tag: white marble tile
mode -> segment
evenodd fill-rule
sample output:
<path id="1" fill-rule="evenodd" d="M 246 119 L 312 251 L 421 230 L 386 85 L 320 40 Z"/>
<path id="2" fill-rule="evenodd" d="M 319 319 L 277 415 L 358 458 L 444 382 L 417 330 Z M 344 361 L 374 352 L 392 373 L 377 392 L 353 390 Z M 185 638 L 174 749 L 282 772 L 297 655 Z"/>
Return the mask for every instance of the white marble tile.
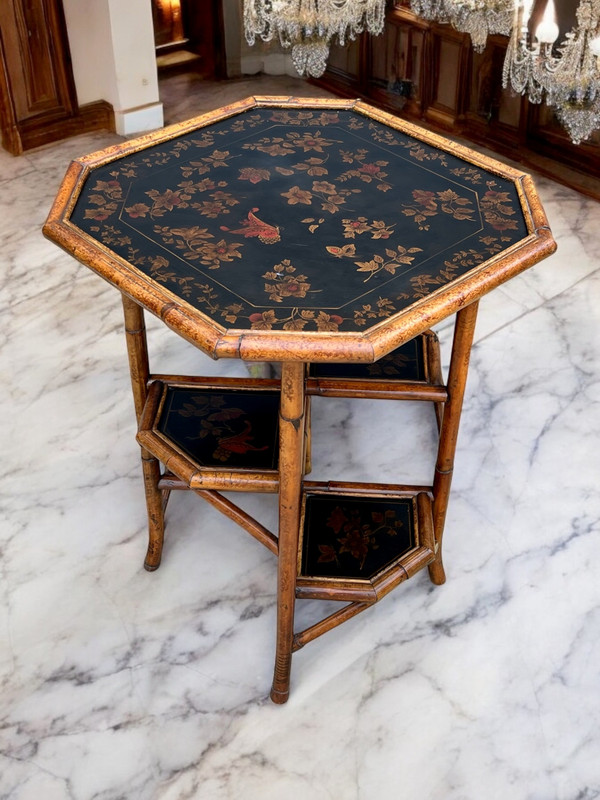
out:
<path id="1" fill-rule="evenodd" d="M 174 495 L 170 503 L 164 561 L 158 573 L 144 572 L 145 512 L 118 296 L 112 288 L 40 237 L 39 227 L 69 158 L 113 142 L 111 135 L 94 134 L 28 154 L 20 167 L 0 152 L 0 236 L 2 333 L 0 441 L 3 445 L 0 490 L 0 797 L 12 800 L 230 800 L 421 798 L 425 800 L 591 800 L 600 796 L 600 585 L 595 576 L 600 557 L 600 271 L 595 260 L 600 241 L 596 204 L 544 179 L 537 182 L 559 242 L 558 254 L 483 300 L 467 394 L 445 539 L 446 585 L 434 588 L 423 572 L 363 614 L 294 655 L 292 695 L 283 708 L 269 703 L 275 624 L 275 558 L 226 519 L 191 495 Z M 321 399 L 314 404 L 314 476 L 385 480 L 427 479 L 433 458 L 432 409 L 420 404 L 365 403 Z M 212 362 L 151 319 L 148 323 L 155 369 L 208 374 L 237 374 L 243 367 L 235 362 Z M 242 496 L 240 503 L 267 526 L 276 527 L 275 497 Z M 297 616 L 305 625 L 321 612 L 322 603 L 304 602 Z M 260 91 L 288 91 L 286 81 L 261 82 Z M 183 81 L 178 112 L 194 113 Z M 221 85 L 203 100 L 217 106 Z M 443 354 L 448 359 L 449 329 L 443 330 Z M 44 186 L 36 187 L 36 169 L 43 170 Z"/>

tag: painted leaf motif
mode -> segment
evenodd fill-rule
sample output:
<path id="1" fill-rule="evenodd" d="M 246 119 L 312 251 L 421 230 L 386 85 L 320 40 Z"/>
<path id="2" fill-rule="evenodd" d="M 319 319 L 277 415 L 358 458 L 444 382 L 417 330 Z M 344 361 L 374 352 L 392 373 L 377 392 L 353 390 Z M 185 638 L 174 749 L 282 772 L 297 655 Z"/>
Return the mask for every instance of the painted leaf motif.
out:
<path id="1" fill-rule="evenodd" d="M 314 181 L 312 187 L 313 191 L 326 194 L 332 194 L 336 193 L 336 189 L 335 185 L 329 182 L 325 181 Z"/>
<path id="2" fill-rule="evenodd" d="M 308 321 L 300 318 L 295 318 L 290 320 L 283 325 L 283 329 L 286 330 L 298 331 L 304 329 Z"/>
<path id="3" fill-rule="evenodd" d="M 359 267 L 359 272 L 372 272 L 378 270 L 378 264 L 373 260 L 367 262 L 355 262 Z"/>
<path id="4" fill-rule="evenodd" d="M 318 331 L 337 331 L 339 326 L 343 322 L 343 318 L 337 315 L 330 315 L 320 311 L 315 320 Z"/>
<path id="5" fill-rule="evenodd" d="M 243 410 L 236 408 L 226 408 L 221 410 L 210 415 L 208 419 L 212 421 L 226 421 L 238 418 L 240 416 L 244 414 Z"/>
<path id="6" fill-rule="evenodd" d="M 356 253 L 356 248 L 354 244 L 349 244 L 340 247 L 336 246 L 326 246 L 326 250 L 332 255 L 336 257 L 341 258 L 345 256 L 349 257 L 353 257 Z"/>
<path id="7" fill-rule="evenodd" d="M 270 174 L 268 170 L 249 167 L 240 169 L 239 180 L 248 180 L 250 183 L 255 184 L 265 180 L 270 180 Z"/>
<path id="8" fill-rule="evenodd" d="M 454 218 L 458 220 L 472 220 L 473 218 L 469 210 L 463 209 L 454 209 Z"/>
<path id="9" fill-rule="evenodd" d="M 336 551 L 332 546 L 328 545 L 319 545 L 320 555 L 318 561 L 320 563 L 325 563 L 335 561 L 337 560 Z"/>
<path id="10" fill-rule="evenodd" d="M 447 190 L 437 192 L 438 197 L 443 201 L 455 201 L 460 198 L 455 191 L 449 189 Z"/>

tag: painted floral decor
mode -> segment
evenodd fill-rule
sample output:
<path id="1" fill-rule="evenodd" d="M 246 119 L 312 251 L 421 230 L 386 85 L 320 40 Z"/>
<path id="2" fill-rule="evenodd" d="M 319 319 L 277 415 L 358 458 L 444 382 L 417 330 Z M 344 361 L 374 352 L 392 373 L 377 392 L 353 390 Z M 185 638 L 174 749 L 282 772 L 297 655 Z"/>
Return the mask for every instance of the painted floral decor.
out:
<path id="1" fill-rule="evenodd" d="M 270 391 L 236 392 L 203 389 L 199 387 L 168 386 L 157 426 L 158 430 L 200 466 L 266 469 L 276 469 L 278 457 L 278 423 L 279 393 Z"/>
<path id="2" fill-rule="evenodd" d="M 413 499 L 360 498 L 342 495 L 316 494 L 307 496 L 303 537 L 301 575 L 309 577 L 334 577 L 369 579 L 391 564 L 415 546 Z"/>
<path id="3" fill-rule="evenodd" d="M 251 110 L 91 170 L 71 216 L 72 224 L 227 329 L 357 331 L 370 327 L 466 273 L 528 235 L 514 183 L 353 111 L 261 108 Z"/>

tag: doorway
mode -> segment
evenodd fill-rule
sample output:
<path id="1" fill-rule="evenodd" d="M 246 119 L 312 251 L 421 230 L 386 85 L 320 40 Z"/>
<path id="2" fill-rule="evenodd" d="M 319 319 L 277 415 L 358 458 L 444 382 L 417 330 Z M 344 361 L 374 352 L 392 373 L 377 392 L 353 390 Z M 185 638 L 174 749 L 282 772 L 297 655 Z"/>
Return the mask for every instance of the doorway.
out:
<path id="1" fill-rule="evenodd" d="M 158 70 L 162 71 L 193 72 L 197 77 L 215 80 L 226 78 L 225 43 L 222 0 L 152 0 L 152 7 Z"/>

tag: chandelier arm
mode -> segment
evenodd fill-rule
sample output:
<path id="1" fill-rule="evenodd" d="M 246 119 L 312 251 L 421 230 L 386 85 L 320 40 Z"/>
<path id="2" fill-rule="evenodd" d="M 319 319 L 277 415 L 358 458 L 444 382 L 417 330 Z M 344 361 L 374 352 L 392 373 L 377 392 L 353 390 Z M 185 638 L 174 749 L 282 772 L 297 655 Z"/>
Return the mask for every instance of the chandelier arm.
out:
<path id="1" fill-rule="evenodd" d="M 540 103 L 545 98 L 575 144 L 586 139 L 596 130 L 600 129 L 600 0 L 579 0 L 576 12 L 576 24 L 557 47 L 554 43 L 560 30 L 552 18 L 553 0 L 549 0 L 544 19 L 531 36 L 529 29 L 533 0 L 411 0 L 411 8 L 415 14 L 429 20 L 451 24 L 458 30 L 469 34 L 475 50 L 481 53 L 490 34 L 498 33 L 510 36 L 502 72 L 502 86 L 527 96 L 531 103 Z"/>

